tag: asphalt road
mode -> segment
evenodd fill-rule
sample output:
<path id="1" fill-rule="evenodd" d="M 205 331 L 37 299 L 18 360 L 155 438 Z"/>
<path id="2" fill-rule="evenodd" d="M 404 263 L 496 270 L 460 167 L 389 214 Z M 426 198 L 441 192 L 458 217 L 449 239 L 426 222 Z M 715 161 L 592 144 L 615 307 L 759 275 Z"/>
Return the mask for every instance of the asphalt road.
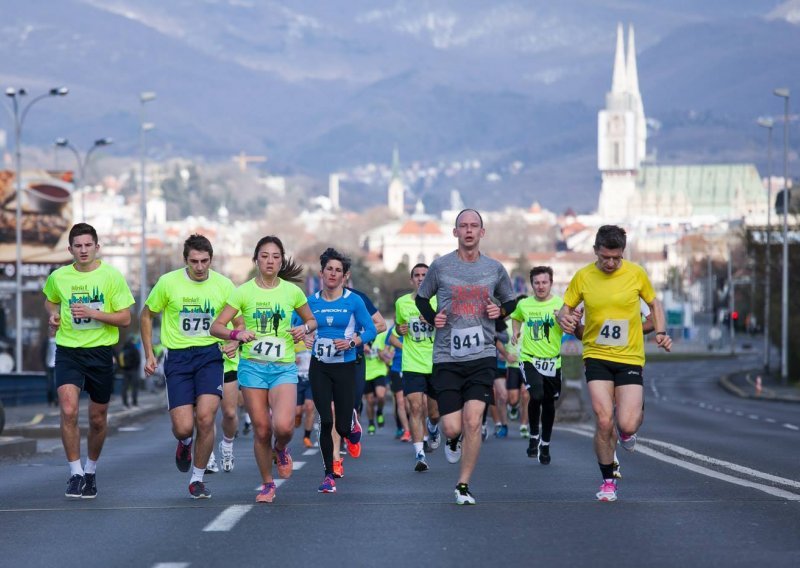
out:
<path id="1" fill-rule="evenodd" d="M 600 479 L 591 447 L 591 424 L 559 424 L 554 434 L 551 465 L 543 466 L 525 456 L 525 446 L 514 423 L 510 440 L 488 440 L 471 485 L 478 506 L 457 507 L 452 498 L 458 468 L 445 462 L 441 448 L 430 456 L 431 471 L 415 474 L 411 446 L 394 441 L 389 427 L 366 439 L 361 459 L 345 459 L 345 478 L 337 482 L 338 494 L 326 495 L 315 492 L 322 476 L 320 454 L 292 445 L 296 469 L 269 506 L 254 504 L 258 478 L 249 437 L 236 440 L 236 470 L 207 476 L 213 499 L 195 502 L 187 497 L 188 476 L 174 467 L 174 444 L 165 414 L 128 428 L 109 439 L 98 467 L 98 499 L 70 501 L 62 496 L 68 473 L 61 451 L 0 463 L 0 565 L 57 566 L 306 566 L 310 565 L 389 566 L 750 566 L 757 564 L 773 567 L 800 565 L 800 405 L 738 399 L 717 385 L 719 374 L 748 366 L 752 361 L 740 359 L 651 364 L 646 368 L 647 402 L 645 423 L 635 453 L 619 451 L 623 470 L 617 503 L 599 503 L 594 498 Z"/>

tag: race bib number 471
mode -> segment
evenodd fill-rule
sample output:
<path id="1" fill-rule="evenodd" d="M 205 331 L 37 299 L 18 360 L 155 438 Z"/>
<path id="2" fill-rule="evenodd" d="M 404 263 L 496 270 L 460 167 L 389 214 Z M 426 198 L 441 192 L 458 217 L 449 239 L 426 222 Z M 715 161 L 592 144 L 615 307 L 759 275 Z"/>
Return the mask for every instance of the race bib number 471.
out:
<path id="1" fill-rule="evenodd" d="M 469 355 L 481 353 L 484 349 L 484 342 L 483 329 L 480 325 L 467 328 L 451 330 L 451 348 L 450 352 L 452 357 L 464 357 Z"/>
<path id="2" fill-rule="evenodd" d="M 256 339 L 250 347 L 249 357 L 251 359 L 268 362 L 273 362 L 278 361 L 286 355 L 286 342 L 284 338 L 272 337 L 262 337 Z"/>
<path id="3" fill-rule="evenodd" d="M 629 320 L 613 320 L 609 319 L 604 321 L 595 341 L 596 344 L 600 345 L 620 347 L 628 345 L 628 340 Z"/>

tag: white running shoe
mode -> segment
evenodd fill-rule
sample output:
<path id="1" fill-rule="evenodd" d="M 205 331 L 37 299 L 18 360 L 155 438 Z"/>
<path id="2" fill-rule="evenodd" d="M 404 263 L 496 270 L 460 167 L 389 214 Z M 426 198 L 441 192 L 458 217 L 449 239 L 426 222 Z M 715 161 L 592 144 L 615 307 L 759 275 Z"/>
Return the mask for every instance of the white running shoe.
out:
<path id="1" fill-rule="evenodd" d="M 205 471 L 205 473 L 219 473 L 219 468 L 216 461 L 213 451 L 212 451 L 207 464 Z"/>
<path id="2" fill-rule="evenodd" d="M 430 423 L 429 419 L 426 419 L 428 434 L 429 432 L 428 446 L 431 451 L 435 451 L 439 447 L 441 439 L 441 435 L 440 430 L 438 424 L 434 425 Z"/>
<path id="3" fill-rule="evenodd" d="M 530 434 L 529 427 L 524 424 L 520 426 L 520 437 L 524 439 L 528 439 L 530 438 Z"/>
<path id="4" fill-rule="evenodd" d="M 444 451 L 446 459 L 449 463 L 454 464 L 459 462 L 461 458 L 461 439 L 460 437 L 456 439 L 447 439 L 445 446 Z"/>
<path id="5" fill-rule="evenodd" d="M 222 470 L 225 472 L 231 472 L 234 468 L 234 458 L 232 446 L 231 445 L 230 449 L 226 448 L 222 441 L 221 443 L 220 441 L 219 448 L 222 458 Z"/>
<path id="6" fill-rule="evenodd" d="M 612 464 L 613 466 L 613 476 L 615 480 L 622 480 L 621 468 L 620 463 L 617 457 L 616 452 L 614 452 L 614 456 Z"/>
<path id="7" fill-rule="evenodd" d="M 474 497 L 469 490 L 468 485 L 463 483 L 459 483 L 455 489 L 455 496 L 457 505 L 475 505 L 476 501 Z"/>
<path id="8" fill-rule="evenodd" d="M 600 501 L 604 501 L 608 502 L 617 500 L 616 485 L 611 481 L 607 481 L 605 479 L 596 495 L 597 499 Z"/>
<path id="9" fill-rule="evenodd" d="M 619 444 L 627 451 L 632 452 L 634 451 L 637 439 L 637 435 L 635 433 L 629 436 L 625 436 L 620 431 L 619 436 Z"/>

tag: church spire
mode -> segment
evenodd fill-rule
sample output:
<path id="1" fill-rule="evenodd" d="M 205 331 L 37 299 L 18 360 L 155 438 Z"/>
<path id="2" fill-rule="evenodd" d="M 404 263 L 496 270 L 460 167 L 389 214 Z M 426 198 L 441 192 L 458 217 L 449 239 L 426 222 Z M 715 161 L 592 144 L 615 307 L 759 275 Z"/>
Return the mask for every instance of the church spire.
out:
<path id="1" fill-rule="evenodd" d="M 626 68 L 627 78 L 627 87 L 630 94 L 640 97 L 638 75 L 634 34 L 634 28 L 632 23 L 629 26 Z"/>
<path id="2" fill-rule="evenodd" d="M 618 23 L 617 32 L 617 38 L 615 58 L 613 72 L 611 93 L 622 93 L 626 91 L 627 87 L 627 76 L 625 58 L 623 34 L 623 28 L 622 23 Z"/>
<path id="3" fill-rule="evenodd" d="M 400 179 L 400 166 L 399 151 L 396 143 L 393 150 L 392 165 L 392 179 Z"/>

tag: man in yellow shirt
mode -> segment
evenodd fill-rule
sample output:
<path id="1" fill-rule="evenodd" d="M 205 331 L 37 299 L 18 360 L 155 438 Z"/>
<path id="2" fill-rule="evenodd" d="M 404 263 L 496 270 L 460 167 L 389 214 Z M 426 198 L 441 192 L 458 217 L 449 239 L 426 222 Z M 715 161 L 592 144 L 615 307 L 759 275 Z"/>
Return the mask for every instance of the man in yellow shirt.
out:
<path id="1" fill-rule="evenodd" d="M 597 231 L 594 247 L 597 261 L 582 268 L 573 277 L 564 296 L 564 304 L 557 314 L 558 323 L 565 333 L 574 333 L 580 322 L 580 315 L 574 309 L 584 301 L 585 323 L 583 338 L 585 371 L 588 388 L 596 418 L 594 445 L 603 481 L 596 498 L 601 501 L 613 501 L 617 499 L 616 485 L 613 473 L 613 458 L 618 432 L 620 445 L 630 452 L 634 449 L 637 432 L 643 420 L 643 384 L 642 371 L 645 360 L 641 319 L 640 298 L 647 304 L 652 313 L 657 345 L 667 351 L 671 349 L 672 339 L 666 334 L 664 313 L 647 274 L 639 265 L 622 260 L 626 244 L 626 232 L 618 226 L 604 225 Z"/>

